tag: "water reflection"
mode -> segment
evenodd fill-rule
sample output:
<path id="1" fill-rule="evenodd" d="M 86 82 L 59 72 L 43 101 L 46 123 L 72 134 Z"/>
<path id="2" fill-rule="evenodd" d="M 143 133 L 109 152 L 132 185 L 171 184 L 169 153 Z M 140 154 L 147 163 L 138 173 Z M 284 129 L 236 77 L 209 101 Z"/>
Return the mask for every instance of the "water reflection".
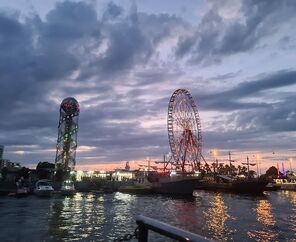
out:
<path id="1" fill-rule="evenodd" d="M 225 203 L 221 194 L 217 193 L 213 198 L 211 202 L 210 201 L 211 207 L 206 211 L 205 212 L 206 222 L 209 232 L 212 236 L 214 240 L 223 241 L 227 241 L 231 240 L 231 234 L 235 231 L 233 230 L 227 226 L 227 221 L 231 218 L 228 212 L 228 208 Z"/>
<path id="2" fill-rule="evenodd" d="M 260 224 L 262 228 L 261 230 L 252 230 L 248 232 L 249 237 L 257 241 L 271 241 L 275 240 L 278 235 L 279 234 L 275 231 L 274 227 L 276 223 L 275 219 L 272 213 L 272 209 L 271 204 L 268 200 L 264 199 L 260 199 L 257 203 L 257 205 L 255 209 L 254 207 L 254 212 L 256 216 L 256 219 Z"/>
<path id="3" fill-rule="evenodd" d="M 82 195 L 78 193 L 73 197 L 67 197 L 52 199 L 49 217 L 49 227 L 48 231 L 49 235 L 52 240 L 61 240 L 62 237 L 64 241 L 65 240 L 76 240 L 93 239 L 98 238 L 102 236 L 102 226 L 105 220 L 104 209 L 103 210 L 104 196 L 98 197 L 91 194 Z"/>
<path id="4" fill-rule="evenodd" d="M 193 232 L 199 233 L 218 241 L 295 241 L 296 225 L 296 192 L 270 192 L 266 198 L 200 191 L 194 199 L 180 199 L 164 196 L 143 196 L 118 193 L 110 194 L 86 194 L 78 193 L 73 197 L 62 197 L 56 196 L 49 199 L 41 199 L 31 196 L 26 198 L 18 199 L 7 197 L 0 198 L 0 241 L 57 241 L 111 241 L 128 233 L 132 233 L 136 226 L 135 215 L 142 214 Z M 150 241 L 166 241 L 156 234 Z"/>
<path id="5" fill-rule="evenodd" d="M 291 211 L 288 217 L 288 220 L 292 221 L 291 226 L 292 232 L 293 230 L 296 235 L 296 192 L 294 191 L 283 191 L 282 193 L 287 197 L 288 197 L 292 206 L 291 209 Z"/>
<path id="6" fill-rule="evenodd" d="M 265 225 L 271 226 L 275 225 L 275 220 L 272 213 L 271 206 L 270 202 L 267 200 L 259 200 L 258 204 L 257 202 L 256 212 L 257 216 L 257 220 L 261 223 Z"/>
<path id="7" fill-rule="evenodd" d="M 167 207 L 167 212 L 170 216 L 169 221 L 175 221 L 174 223 L 170 222 L 172 225 L 185 229 L 189 231 L 194 232 L 201 234 L 203 233 L 202 228 L 203 230 L 204 221 L 201 215 L 202 215 L 203 210 L 200 205 L 195 199 L 191 198 L 185 198 L 187 199 L 182 198 L 184 199 L 172 199 L 168 201 L 166 205 Z"/>

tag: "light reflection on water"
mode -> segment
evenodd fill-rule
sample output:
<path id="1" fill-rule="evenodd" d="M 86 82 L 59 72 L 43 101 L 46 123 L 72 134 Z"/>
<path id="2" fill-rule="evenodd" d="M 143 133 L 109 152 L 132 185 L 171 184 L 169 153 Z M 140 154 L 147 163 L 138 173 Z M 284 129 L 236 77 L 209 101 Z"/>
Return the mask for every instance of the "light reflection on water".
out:
<path id="1" fill-rule="evenodd" d="M 250 237 L 257 241 L 273 241 L 277 238 L 278 234 L 276 231 L 274 225 L 275 227 L 276 222 L 273 215 L 272 210 L 271 203 L 267 200 L 262 199 L 264 200 L 261 200 L 257 201 L 257 206 L 254 210 L 256 217 L 257 221 L 263 225 L 263 229 L 259 230 L 250 231 L 248 234 Z"/>
<path id="2" fill-rule="evenodd" d="M 288 220 L 293 221 L 293 223 L 291 223 L 291 229 L 296 235 L 296 192 L 290 191 L 283 191 L 282 194 L 287 197 L 290 201 L 291 207 L 291 213 L 289 215 Z M 296 237 L 295 240 L 296 242 Z"/>
<path id="3" fill-rule="evenodd" d="M 78 193 L 72 197 L 62 197 L 56 196 L 50 199 L 41 199 L 33 196 L 20 199 L 8 197 L 0 197 L 0 241 L 86 241 L 110 241 L 127 233 L 132 233 L 136 227 L 135 216 L 141 214 L 152 217 L 184 229 L 207 236 L 218 241 L 296 241 L 295 235 L 296 231 L 296 192 L 272 192 L 266 196 L 260 197 L 243 196 L 219 193 L 198 191 L 195 197 L 187 199 L 162 196 L 133 195 L 118 193 L 102 195 L 97 195 L 89 193 Z M 153 234 L 150 241 L 166 241 Z"/>
<path id="4" fill-rule="evenodd" d="M 206 220 L 206 222 L 209 233 L 214 240 L 223 241 L 227 241 L 231 240 L 231 235 L 234 231 L 234 229 L 229 228 L 226 223 L 228 219 L 234 219 L 229 214 L 229 208 L 226 206 L 222 196 L 220 193 L 214 195 L 211 202 L 210 201 L 211 206 L 206 210 L 204 212 Z"/>

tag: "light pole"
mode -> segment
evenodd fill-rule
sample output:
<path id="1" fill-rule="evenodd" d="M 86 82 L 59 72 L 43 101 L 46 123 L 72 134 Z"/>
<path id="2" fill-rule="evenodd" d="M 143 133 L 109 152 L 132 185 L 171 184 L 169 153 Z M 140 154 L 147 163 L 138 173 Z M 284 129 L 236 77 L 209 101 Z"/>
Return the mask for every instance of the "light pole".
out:
<path id="1" fill-rule="evenodd" d="M 214 163 L 216 167 L 217 169 L 218 167 L 218 158 L 217 160 L 218 153 L 217 149 L 212 149 L 211 152 L 214 158 Z M 214 166 L 214 171 L 216 174 L 216 170 Z"/>
<path id="2" fill-rule="evenodd" d="M 256 156 L 257 172 L 257 173 L 258 178 L 261 174 L 260 161 L 261 157 L 260 154 L 257 153 Z"/>
<path id="3" fill-rule="evenodd" d="M 292 166 L 293 158 L 289 158 L 290 169 L 291 173 L 293 170 L 292 171 Z"/>

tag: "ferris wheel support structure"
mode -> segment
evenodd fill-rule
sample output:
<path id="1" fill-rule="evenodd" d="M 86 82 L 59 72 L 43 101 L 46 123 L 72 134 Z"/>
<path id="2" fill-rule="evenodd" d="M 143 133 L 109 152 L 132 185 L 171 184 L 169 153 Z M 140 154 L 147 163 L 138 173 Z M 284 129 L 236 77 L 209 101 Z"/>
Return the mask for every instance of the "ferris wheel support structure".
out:
<path id="1" fill-rule="evenodd" d="M 197 107 L 193 98 L 187 89 L 177 89 L 172 95 L 169 102 L 168 109 L 168 117 L 167 122 L 169 143 L 171 150 L 172 156 L 174 161 L 172 163 L 176 169 L 185 172 L 200 169 L 200 164 L 201 160 L 204 160 L 201 153 L 202 147 L 202 142 L 201 125 L 198 112 Z"/>

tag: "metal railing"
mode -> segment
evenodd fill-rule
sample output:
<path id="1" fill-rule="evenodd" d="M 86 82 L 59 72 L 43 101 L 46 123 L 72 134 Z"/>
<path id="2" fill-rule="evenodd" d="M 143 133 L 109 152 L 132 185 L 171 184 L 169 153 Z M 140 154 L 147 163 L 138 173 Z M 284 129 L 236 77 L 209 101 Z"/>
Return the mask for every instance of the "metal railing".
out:
<path id="1" fill-rule="evenodd" d="M 188 242 L 188 241 L 197 242 L 209 242 L 213 241 L 204 237 L 181 229 L 167 224 L 151 218 L 141 215 L 140 215 L 136 217 L 136 222 L 138 226 L 139 230 L 138 239 L 139 242 L 147 242 L 148 240 L 148 231 L 150 230 L 156 232 L 169 238 L 176 239 L 174 240 Z"/>

